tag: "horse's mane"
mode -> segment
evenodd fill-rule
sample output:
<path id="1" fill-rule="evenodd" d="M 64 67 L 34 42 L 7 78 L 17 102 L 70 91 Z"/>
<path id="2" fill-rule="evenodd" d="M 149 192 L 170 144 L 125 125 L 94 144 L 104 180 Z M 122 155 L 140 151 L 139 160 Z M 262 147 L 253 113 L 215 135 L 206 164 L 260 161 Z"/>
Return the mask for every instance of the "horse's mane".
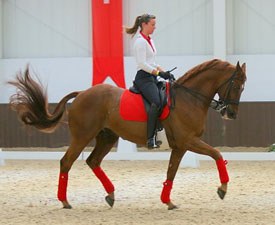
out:
<path id="1" fill-rule="evenodd" d="M 222 61 L 218 59 L 212 59 L 214 60 L 207 61 L 196 66 L 185 73 L 184 75 L 177 79 L 177 83 L 179 84 L 183 84 L 184 82 L 206 70 L 212 69 L 219 70 L 224 70 L 229 67 L 231 67 L 233 66 L 229 63 L 225 61 Z"/>

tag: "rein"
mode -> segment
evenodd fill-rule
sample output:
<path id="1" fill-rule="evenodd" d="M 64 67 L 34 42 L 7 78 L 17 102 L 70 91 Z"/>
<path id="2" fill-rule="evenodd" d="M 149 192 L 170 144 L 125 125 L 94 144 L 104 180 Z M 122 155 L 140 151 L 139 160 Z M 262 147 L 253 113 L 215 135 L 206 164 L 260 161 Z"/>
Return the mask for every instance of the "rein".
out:
<path id="1" fill-rule="evenodd" d="M 204 95 L 198 92 L 179 84 L 175 82 L 172 82 L 172 87 L 175 89 L 180 88 L 178 89 L 182 89 L 193 96 L 202 101 L 206 100 L 208 101 L 212 100 L 210 99 Z M 175 93 L 173 91 L 172 94 L 173 92 L 172 96 L 175 97 Z M 175 101 L 175 99 L 172 100 Z M 171 89 L 172 91 L 172 88 Z"/>

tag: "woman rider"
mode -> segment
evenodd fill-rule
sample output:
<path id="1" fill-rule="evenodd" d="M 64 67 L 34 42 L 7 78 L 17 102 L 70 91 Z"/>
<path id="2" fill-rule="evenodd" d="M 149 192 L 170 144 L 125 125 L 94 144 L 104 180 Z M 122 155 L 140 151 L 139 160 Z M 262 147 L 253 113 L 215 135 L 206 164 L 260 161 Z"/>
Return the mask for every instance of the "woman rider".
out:
<path id="1" fill-rule="evenodd" d="M 147 148 L 157 148 L 159 147 L 156 142 L 156 126 L 160 108 L 161 104 L 159 93 L 157 86 L 157 75 L 165 79 L 170 79 L 170 72 L 164 72 L 162 68 L 155 63 L 156 49 L 153 41 L 150 36 L 154 31 L 156 27 L 156 16 L 148 14 L 144 14 L 140 16 L 137 16 L 134 24 L 131 28 L 126 28 L 126 33 L 134 36 L 137 32 L 139 28 L 140 30 L 134 44 L 134 55 L 136 60 L 137 66 L 137 72 L 134 80 L 134 84 L 142 94 L 145 99 L 150 103 L 150 109 L 148 113 L 147 132 Z"/>

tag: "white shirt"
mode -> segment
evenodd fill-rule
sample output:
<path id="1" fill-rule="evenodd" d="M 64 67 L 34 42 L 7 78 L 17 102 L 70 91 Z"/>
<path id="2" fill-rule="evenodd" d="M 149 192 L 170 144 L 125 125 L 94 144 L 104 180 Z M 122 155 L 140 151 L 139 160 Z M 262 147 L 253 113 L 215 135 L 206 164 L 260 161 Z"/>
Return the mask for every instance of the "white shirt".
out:
<path id="1" fill-rule="evenodd" d="M 150 40 L 152 45 L 154 49 L 154 51 L 146 39 L 140 34 L 138 34 L 136 41 L 135 39 L 134 48 L 134 55 L 136 60 L 137 66 L 137 70 L 143 70 L 151 74 L 154 69 L 157 69 L 158 66 L 155 61 L 156 51 L 156 49 L 154 43 L 152 39 Z"/>

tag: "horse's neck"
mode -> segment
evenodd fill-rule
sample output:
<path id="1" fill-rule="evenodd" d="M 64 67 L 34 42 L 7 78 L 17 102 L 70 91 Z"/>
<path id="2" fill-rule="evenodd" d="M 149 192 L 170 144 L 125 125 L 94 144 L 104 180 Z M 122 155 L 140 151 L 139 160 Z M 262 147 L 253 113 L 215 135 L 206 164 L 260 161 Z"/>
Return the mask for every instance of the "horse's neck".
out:
<path id="1" fill-rule="evenodd" d="M 191 91 L 197 92 L 199 94 L 205 97 L 208 101 L 209 102 L 212 100 L 216 93 L 220 84 L 222 83 L 222 80 L 221 71 L 215 70 L 206 70 L 208 71 L 204 71 L 197 75 L 183 82 L 182 83 L 183 86 L 187 88 Z"/>

